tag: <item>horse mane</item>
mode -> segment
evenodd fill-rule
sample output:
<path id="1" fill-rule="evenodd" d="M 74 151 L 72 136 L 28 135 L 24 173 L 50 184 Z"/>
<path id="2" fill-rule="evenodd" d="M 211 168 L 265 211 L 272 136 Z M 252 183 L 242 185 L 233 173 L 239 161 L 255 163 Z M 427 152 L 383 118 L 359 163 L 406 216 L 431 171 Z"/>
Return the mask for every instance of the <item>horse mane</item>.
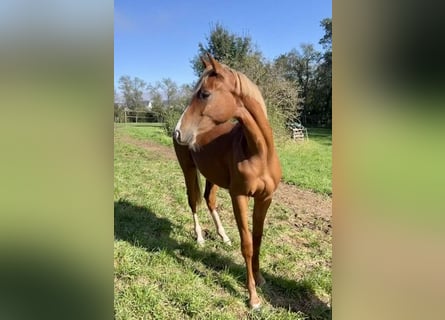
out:
<path id="1" fill-rule="evenodd" d="M 243 73 L 229 68 L 230 71 L 235 75 L 236 81 L 235 87 L 239 87 L 240 92 L 239 93 L 241 96 L 250 97 L 254 99 L 259 103 L 267 120 L 267 112 L 265 103 L 261 93 L 257 85 L 256 85 L 245 75 Z"/>

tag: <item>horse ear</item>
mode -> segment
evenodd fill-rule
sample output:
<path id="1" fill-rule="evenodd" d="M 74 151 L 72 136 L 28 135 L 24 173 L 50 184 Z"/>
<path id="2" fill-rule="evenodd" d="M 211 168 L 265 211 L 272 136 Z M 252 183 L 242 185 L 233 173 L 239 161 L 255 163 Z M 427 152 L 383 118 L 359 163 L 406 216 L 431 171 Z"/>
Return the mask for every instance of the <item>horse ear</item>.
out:
<path id="1" fill-rule="evenodd" d="M 214 71 L 218 74 L 219 74 L 222 69 L 222 67 L 220 63 L 214 59 L 212 55 L 209 53 L 207 53 L 207 55 Z"/>
<path id="2" fill-rule="evenodd" d="M 200 56 L 200 58 L 203 64 L 205 69 L 209 68 L 211 65 L 209 61 L 204 58 L 204 56 Z"/>

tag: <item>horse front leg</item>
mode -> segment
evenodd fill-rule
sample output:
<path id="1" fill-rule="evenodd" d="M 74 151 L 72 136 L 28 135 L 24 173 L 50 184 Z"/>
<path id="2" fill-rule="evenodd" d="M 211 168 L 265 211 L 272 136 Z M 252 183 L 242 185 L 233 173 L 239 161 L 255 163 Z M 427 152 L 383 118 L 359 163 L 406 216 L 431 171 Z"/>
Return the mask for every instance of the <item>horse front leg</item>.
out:
<path id="1" fill-rule="evenodd" d="M 247 196 L 241 195 L 231 195 L 234 213 L 241 240 L 241 251 L 245 261 L 247 274 L 247 287 L 249 294 L 249 304 L 251 308 L 256 309 L 260 307 L 261 303 L 256 292 L 254 274 L 253 276 L 252 259 L 253 255 L 252 238 L 248 225 L 248 200 Z"/>
<path id="2" fill-rule="evenodd" d="M 264 285 L 265 281 L 261 274 L 259 264 L 259 258 L 260 250 L 262 239 L 264 223 L 267 211 L 271 203 L 272 198 L 267 199 L 255 199 L 254 203 L 252 236 L 253 240 L 253 249 L 252 266 L 255 282 L 257 286 Z"/>
<path id="3" fill-rule="evenodd" d="M 200 245 L 204 243 L 204 239 L 202 235 L 202 231 L 201 227 L 199 223 L 197 212 L 197 207 L 201 199 L 201 195 L 200 180 L 199 173 L 194 163 L 189 150 L 188 147 L 179 145 L 174 138 L 173 143 L 176 155 L 184 176 L 187 192 L 188 203 L 191 210 L 194 224 L 194 230 L 196 235 L 197 243 Z"/>
<path id="4" fill-rule="evenodd" d="M 197 207 L 199 203 L 201 198 L 199 182 L 199 174 L 196 168 L 191 167 L 186 171 L 184 171 L 184 175 L 186 184 L 188 200 L 188 203 L 192 212 L 192 217 L 193 217 L 195 236 L 196 234 L 196 240 L 199 245 L 204 245 L 204 238 L 202 234 L 202 229 L 199 223 L 197 212 Z"/>
<path id="5" fill-rule="evenodd" d="M 231 241 L 226 234 L 225 230 L 222 224 L 218 213 L 216 210 L 216 194 L 218 189 L 217 185 L 214 184 L 208 180 L 206 180 L 206 183 L 204 195 L 208 209 L 211 215 L 218 233 L 219 235 L 226 244 L 231 245 Z"/>

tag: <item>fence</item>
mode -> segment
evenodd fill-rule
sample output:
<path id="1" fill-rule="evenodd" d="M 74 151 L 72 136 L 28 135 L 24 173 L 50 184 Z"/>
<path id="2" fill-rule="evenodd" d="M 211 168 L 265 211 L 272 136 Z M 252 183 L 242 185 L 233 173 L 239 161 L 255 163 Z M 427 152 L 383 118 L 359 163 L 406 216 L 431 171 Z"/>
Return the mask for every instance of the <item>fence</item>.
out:
<path id="1" fill-rule="evenodd" d="M 124 110 L 120 111 L 122 112 L 116 113 L 115 114 L 115 122 L 133 123 L 144 122 L 156 122 L 158 121 L 158 117 L 157 113 L 150 111 L 142 111 Z"/>

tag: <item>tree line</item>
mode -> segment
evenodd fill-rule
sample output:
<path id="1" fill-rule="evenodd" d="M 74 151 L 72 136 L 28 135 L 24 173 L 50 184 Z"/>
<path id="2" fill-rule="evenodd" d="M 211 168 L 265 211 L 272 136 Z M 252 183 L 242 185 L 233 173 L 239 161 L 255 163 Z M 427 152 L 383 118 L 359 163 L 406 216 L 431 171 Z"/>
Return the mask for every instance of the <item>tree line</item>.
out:
<path id="1" fill-rule="evenodd" d="M 323 51 L 317 51 L 313 44 L 301 44 L 299 48 L 280 55 L 272 60 L 267 60 L 262 53 L 254 44 L 251 36 L 240 36 L 231 32 L 219 23 L 212 27 L 204 42 L 198 44 L 198 52 L 191 60 L 191 65 L 198 78 L 204 69 L 199 58 L 208 52 L 221 62 L 243 73 L 259 86 L 267 106 L 270 120 L 275 131 L 286 133 L 286 127 L 297 121 L 308 127 L 331 127 L 332 123 L 332 22 L 331 17 L 321 20 L 320 25 L 325 32 L 319 43 L 322 47 Z M 187 84 L 180 86 L 170 78 L 165 78 L 152 84 L 147 84 L 141 79 L 126 75 L 119 78 L 120 101 L 115 101 L 115 116 L 122 112 L 125 107 L 129 110 L 151 112 L 159 122 L 164 122 L 168 133 L 172 129 L 191 96 L 194 84 Z M 147 103 L 143 100 L 144 92 L 149 98 L 151 109 L 147 110 Z"/>

